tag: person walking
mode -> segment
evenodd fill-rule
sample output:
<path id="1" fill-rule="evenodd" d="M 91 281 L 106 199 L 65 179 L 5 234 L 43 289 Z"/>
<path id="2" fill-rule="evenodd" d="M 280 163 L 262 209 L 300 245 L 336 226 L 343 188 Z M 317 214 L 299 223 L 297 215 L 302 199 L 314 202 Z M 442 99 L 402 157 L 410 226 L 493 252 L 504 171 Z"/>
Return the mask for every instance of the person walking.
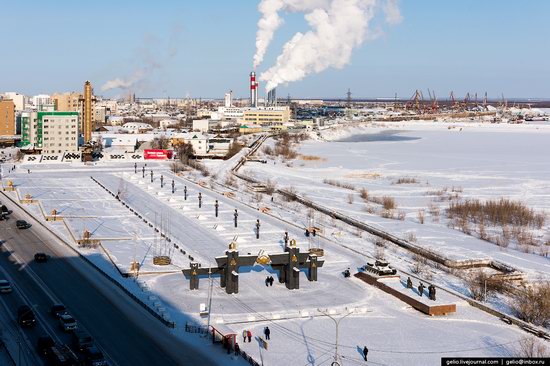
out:
<path id="1" fill-rule="evenodd" d="M 246 343 L 247 334 L 247 330 L 245 328 L 242 332 L 243 339 L 243 343 Z"/>
<path id="2" fill-rule="evenodd" d="M 270 276 L 269 280 L 270 282 L 270 286 L 273 286 L 274 280 L 273 276 Z"/>
<path id="3" fill-rule="evenodd" d="M 251 343 L 252 333 L 250 330 L 247 330 L 247 334 L 248 342 Z"/>
<path id="4" fill-rule="evenodd" d="M 363 351 L 363 356 L 365 361 L 367 361 L 368 350 L 367 346 L 364 346 Z"/>
<path id="5" fill-rule="evenodd" d="M 266 340 L 270 340 L 270 329 L 266 326 L 264 329 L 264 334 L 266 338 Z"/>
<path id="6" fill-rule="evenodd" d="M 424 286 L 422 283 L 423 282 L 421 282 L 418 287 L 418 289 L 420 297 L 422 297 L 423 296 Z"/>
<path id="7" fill-rule="evenodd" d="M 269 275 L 267 278 L 266 276 L 265 283 L 266 287 L 270 286 L 269 285 L 269 281 L 270 283 Z"/>
<path id="8" fill-rule="evenodd" d="M 237 357 L 240 353 L 240 345 L 239 347 L 238 343 L 235 343 L 234 349 L 234 353 Z"/>
<path id="9" fill-rule="evenodd" d="M 411 279 L 412 278 L 408 277 L 407 282 L 407 288 L 411 289 L 413 288 L 413 284 Z"/>

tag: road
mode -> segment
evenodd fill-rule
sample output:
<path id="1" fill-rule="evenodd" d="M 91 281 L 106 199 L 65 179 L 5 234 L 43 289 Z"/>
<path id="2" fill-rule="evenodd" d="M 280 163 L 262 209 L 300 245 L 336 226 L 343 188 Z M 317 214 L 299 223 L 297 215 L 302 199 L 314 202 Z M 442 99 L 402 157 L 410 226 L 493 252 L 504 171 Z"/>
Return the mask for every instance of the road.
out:
<path id="1" fill-rule="evenodd" d="M 32 304 L 36 304 L 36 310 L 43 319 L 46 326 L 55 327 L 55 322 L 47 313 L 51 304 L 57 300 L 61 301 L 84 328 L 92 335 L 95 341 L 106 354 L 113 365 L 209 365 L 214 363 L 191 346 L 176 338 L 171 331 L 132 300 L 120 289 L 67 248 L 30 216 L 7 201 L 6 197 L 0 197 L 14 212 L 9 220 L 0 222 L 0 239 L 4 241 L 0 264 L 19 287 L 27 294 Z M 36 252 L 44 252 L 50 256 L 48 263 L 35 263 L 33 259 Z M 33 224 L 30 229 L 20 230 L 15 227 L 16 219 L 24 219 Z M 39 336 L 40 329 L 29 331 L 34 338 Z"/>

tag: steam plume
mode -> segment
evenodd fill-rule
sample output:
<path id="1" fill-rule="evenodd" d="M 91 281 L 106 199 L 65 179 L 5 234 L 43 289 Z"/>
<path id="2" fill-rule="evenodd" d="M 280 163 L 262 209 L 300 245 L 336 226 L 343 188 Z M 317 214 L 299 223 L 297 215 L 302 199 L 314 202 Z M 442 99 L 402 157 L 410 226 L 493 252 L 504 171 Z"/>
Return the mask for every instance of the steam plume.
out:
<path id="1" fill-rule="evenodd" d="M 267 92 L 280 84 L 300 80 L 312 73 L 318 73 L 330 67 L 341 68 L 350 62 L 353 49 L 360 45 L 367 39 L 372 38 L 368 26 L 379 6 L 379 0 L 263 0 L 258 7 L 262 15 L 259 22 L 256 42 L 257 50 L 254 60 L 254 66 L 259 65 L 263 58 L 276 30 L 283 22 L 279 14 L 284 10 L 291 12 L 305 12 L 305 18 L 311 29 L 304 33 L 298 32 L 284 45 L 282 54 L 277 57 L 276 64 L 260 75 L 260 79 L 266 82 Z M 398 23 L 401 19 L 397 0 L 385 0 L 382 5 L 386 20 L 390 24 Z"/>

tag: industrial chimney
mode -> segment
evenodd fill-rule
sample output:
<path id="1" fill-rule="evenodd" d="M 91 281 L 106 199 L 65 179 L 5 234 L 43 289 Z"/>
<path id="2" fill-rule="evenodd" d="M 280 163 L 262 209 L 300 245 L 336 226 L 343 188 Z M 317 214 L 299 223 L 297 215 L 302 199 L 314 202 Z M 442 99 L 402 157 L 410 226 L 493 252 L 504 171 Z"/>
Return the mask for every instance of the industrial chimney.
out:
<path id="1" fill-rule="evenodd" d="M 250 103 L 251 107 L 257 107 L 258 95 L 257 97 L 258 87 L 258 83 L 256 80 L 256 75 L 254 71 L 253 70 L 250 74 Z"/>

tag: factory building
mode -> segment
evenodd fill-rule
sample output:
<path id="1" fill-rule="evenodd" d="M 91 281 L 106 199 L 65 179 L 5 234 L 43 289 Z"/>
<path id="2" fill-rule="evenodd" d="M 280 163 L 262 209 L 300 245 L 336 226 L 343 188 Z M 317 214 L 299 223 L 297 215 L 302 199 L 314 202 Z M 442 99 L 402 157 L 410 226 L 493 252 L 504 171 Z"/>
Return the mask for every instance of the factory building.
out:
<path id="1" fill-rule="evenodd" d="M 33 148 L 36 150 L 41 150 L 45 154 L 55 154 L 67 152 L 77 152 L 79 139 L 79 112 L 23 112 L 21 116 L 22 132 L 22 146 Z"/>
<path id="2" fill-rule="evenodd" d="M 244 124 L 271 125 L 276 125 L 286 123 L 290 120 L 290 109 L 287 105 L 283 107 L 264 107 L 252 108 L 243 112 L 243 116 L 242 121 Z"/>

